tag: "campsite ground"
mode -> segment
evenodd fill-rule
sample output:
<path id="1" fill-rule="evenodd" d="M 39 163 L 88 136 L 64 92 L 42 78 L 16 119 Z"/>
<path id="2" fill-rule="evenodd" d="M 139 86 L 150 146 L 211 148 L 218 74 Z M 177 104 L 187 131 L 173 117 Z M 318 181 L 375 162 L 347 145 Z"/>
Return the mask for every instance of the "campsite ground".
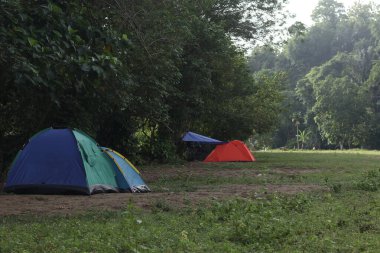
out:
<path id="1" fill-rule="evenodd" d="M 199 162 L 171 165 L 149 166 L 140 168 L 145 180 L 154 192 L 145 194 L 100 194 L 91 196 L 17 195 L 0 194 L 0 252 L 106 252 L 176 252 L 180 251 L 197 252 L 215 251 L 222 252 L 280 251 L 284 252 L 305 251 L 311 252 L 332 251 L 354 252 L 358 251 L 375 252 L 380 248 L 380 169 L 380 152 L 370 151 L 323 152 L 315 151 L 291 152 L 275 151 L 254 153 L 258 161 L 254 163 L 203 163 Z M 113 235 L 116 229 L 121 234 Z M 58 235 L 59 240 L 51 235 Z"/>
<path id="2" fill-rule="evenodd" d="M 182 165 L 164 166 L 145 168 L 142 172 L 146 183 L 152 186 L 153 192 L 145 194 L 97 194 L 90 196 L 73 195 L 69 196 L 61 195 L 22 195 L 6 194 L 0 195 L 0 216 L 22 214 L 43 214 L 47 215 L 60 214 L 72 215 L 90 210 L 94 211 L 101 210 L 122 210 L 128 203 L 146 209 L 151 209 L 160 203 L 165 203 L 173 208 L 181 208 L 187 205 L 195 206 L 200 203 L 210 200 L 222 200 L 235 197 L 249 197 L 253 194 L 261 193 L 265 194 L 277 192 L 288 194 L 294 194 L 307 191 L 328 190 L 325 186 L 314 184 L 293 183 L 275 184 L 262 184 L 261 177 L 266 178 L 260 170 L 253 168 L 230 168 L 224 164 L 217 164 L 211 165 L 198 162 Z M 288 168 L 274 168 L 269 170 L 269 174 L 278 174 L 284 176 L 297 177 L 305 173 L 315 173 L 316 169 L 301 169 L 297 170 Z M 249 164 L 239 164 L 244 166 Z"/>

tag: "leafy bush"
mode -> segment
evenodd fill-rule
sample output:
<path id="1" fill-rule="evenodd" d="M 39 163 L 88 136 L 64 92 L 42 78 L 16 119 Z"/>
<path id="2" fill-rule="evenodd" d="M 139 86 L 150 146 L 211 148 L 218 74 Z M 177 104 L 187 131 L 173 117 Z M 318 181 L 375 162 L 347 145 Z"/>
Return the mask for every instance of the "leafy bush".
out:
<path id="1" fill-rule="evenodd" d="M 364 176 L 357 184 L 358 189 L 366 191 L 369 191 L 374 192 L 380 189 L 380 169 L 376 169 L 378 170 L 372 170 L 366 173 Z"/>
<path id="2" fill-rule="evenodd" d="M 340 183 L 335 183 L 330 186 L 331 190 L 335 193 L 340 193 L 342 190 L 342 184 Z"/>

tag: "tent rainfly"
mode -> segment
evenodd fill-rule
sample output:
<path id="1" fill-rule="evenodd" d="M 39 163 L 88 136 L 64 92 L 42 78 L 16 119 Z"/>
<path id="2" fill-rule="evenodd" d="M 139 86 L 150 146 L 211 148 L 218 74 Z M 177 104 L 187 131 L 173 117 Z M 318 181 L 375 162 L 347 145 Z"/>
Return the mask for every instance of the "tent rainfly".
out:
<path id="1" fill-rule="evenodd" d="M 188 131 L 182 138 L 182 140 L 186 142 L 194 142 L 203 143 L 216 144 L 220 144 L 225 143 L 225 142 L 208 137 L 192 132 Z"/>

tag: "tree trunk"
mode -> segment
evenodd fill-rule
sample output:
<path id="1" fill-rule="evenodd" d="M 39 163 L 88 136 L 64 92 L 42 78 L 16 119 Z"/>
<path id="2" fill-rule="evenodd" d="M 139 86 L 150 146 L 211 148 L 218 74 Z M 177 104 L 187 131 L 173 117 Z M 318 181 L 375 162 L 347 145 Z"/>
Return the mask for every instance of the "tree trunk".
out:
<path id="1" fill-rule="evenodd" d="M 4 175 L 2 174 L 5 174 L 4 162 L 4 158 L 3 141 L 3 137 L 4 136 L 0 135 L 0 190 L 1 192 L 1 187 Z"/>
<path id="2" fill-rule="evenodd" d="M 299 135 L 298 123 L 296 126 L 297 131 L 296 129 L 296 136 L 297 146 L 297 150 L 299 150 L 299 142 L 298 133 Z"/>

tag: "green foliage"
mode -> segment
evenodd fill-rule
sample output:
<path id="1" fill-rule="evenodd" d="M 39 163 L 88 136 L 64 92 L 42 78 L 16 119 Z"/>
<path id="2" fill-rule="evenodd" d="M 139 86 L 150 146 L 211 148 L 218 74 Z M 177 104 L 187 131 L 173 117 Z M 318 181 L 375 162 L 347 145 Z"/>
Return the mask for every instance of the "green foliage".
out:
<path id="1" fill-rule="evenodd" d="M 379 56 L 379 6 L 372 4 L 355 4 L 349 10 L 345 10 L 342 4 L 334 0 L 321 0 L 312 14 L 315 24 L 304 30 L 301 23 L 289 28 L 290 37 L 282 49 L 268 50 L 264 47 L 255 50 L 249 60 L 252 71 L 283 71 L 287 73 L 289 81 L 285 83 L 284 92 L 283 110 L 279 129 L 275 131 L 274 146 L 281 147 L 291 142 L 295 135 L 290 120 L 293 113 L 301 112 L 304 118 L 300 129 L 308 129 L 311 133 L 313 146 L 325 148 L 362 147 L 378 148 L 379 144 L 378 140 L 379 132 L 379 114 L 378 99 L 379 95 L 378 68 L 377 63 Z"/>
<path id="2" fill-rule="evenodd" d="M 347 65 L 353 62 L 353 59 L 339 54 L 326 64 L 316 69 L 312 70 L 311 74 L 306 76 L 311 83 L 316 98 L 315 103 L 312 108 L 315 116 L 315 120 L 321 132 L 321 134 L 329 143 L 336 144 L 358 145 L 365 142 L 368 132 L 370 117 L 370 112 L 367 108 L 369 106 L 365 87 L 361 87 L 360 83 L 355 82 L 353 78 L 348 77 L 349 73 L 341 73 L 347 70 Z M 346 66 L 344 70 L 343 66 Z"/>
<path id="3" fill-rule="evenodd" d="M 281 104 L 283 97 L 281 92 L 283 88 L 283 84 L 286 80 L 286 74 L 282 72 L 272 74 L 260 72 L 254 76 L 256 83 L 257 90 L 252 98 L 253 102 L 252 107 L 256 106 L 253 111 L 253 115 L 255 123 L 254 131 L 258 133 L 265 133 L 269 130 L 273 130 L 276 125 L 278 121 L 278 114 L 282 111 Z"/>
<path id="4" fill-rule="evenodd" d="M 301 149 L 305 148 L 304 147 L 304 144 L 307 144 L 309 141 L 311 133 L 309 130 L 302 130 L 304 131 L 299 130 L 297 136 L 300 143 L 301 141 Z"/>
<path id="5" fill-rule="evenodd" d="M 123 71 L 122 58 L 126 57 L 126 50 L 128 46 L 121 38 L 120 34 L 115 30 L 103 19 L 101 11 L 94 8 L 88 3 L 71 3 L 65 2 L 53 4 L 47 1 L 2 1 L 0 7 L 0 75 L 0 153 L 0 167 L 5 175 L 8 166 L 17 152 L 30 136 L 44 128 L 52 126 L 64 126 L 80 128 L 93 134 L 98 126 L 100 116 L 111 107 L 121 103 L 121 97 L 125 92 L 124 85 L 129 79 L 127 73 Z"/>
<path id="6" fill-rule="evenodd" d="M 313 10 L 312 17 L 315 22 L 327 22 L 331 24 L 336 24 L 344 13 L 345 12 L 343 4 L 335 0 L 320 0 L 316 8 Z"/>
<path id="7" fill-rule="evenodd" d="M 361 180 L 357 183 L 357 187 L 362 190 L 366 191 L 370 191 L 374 192 L 379 190 L 380 188 L 380 169 L 376 170 L 372 170 L 366 173 Z"/>
<path id="8" fill-rule="evenodd" d="M 16 151 L 34 133 L 49 126 L 65 126 L 79 128 L 89 133 L 102 145 L 112 147 L 129 156 L 135 161 L 164 161 L 175 160 L 180 152 L 178 141 L 184 131 L 193 130 L 225 139 L 233 138 L 244 139 L 251 136 L 253 129 L 261 133 L 272 127 L 276 114 L 277 92 L 271 97 L 263 91 L 250 75 L 244 55 L 233 41 L 237 38 L 248 40 L 272 40 L 276 22 L 281 24 L 283 1 L 264 0 L 259 3 L 245 0 L 228 0 L 224 1 L 206 0 L 193 2 L 185 1 L 84 1 L 78 2 L 18 1 L 2 1 L 0 7 L 0 94 L 0 167 L 8 166 Z M 260 114 L 265 115 L 265 108 L 261 103 L 273 98 L 268 110 L 268 115 L 259 126 L 255 109 L 260 107 Z M 271 84 L 264 84 L 273 91 L 277 88 Z"/>

